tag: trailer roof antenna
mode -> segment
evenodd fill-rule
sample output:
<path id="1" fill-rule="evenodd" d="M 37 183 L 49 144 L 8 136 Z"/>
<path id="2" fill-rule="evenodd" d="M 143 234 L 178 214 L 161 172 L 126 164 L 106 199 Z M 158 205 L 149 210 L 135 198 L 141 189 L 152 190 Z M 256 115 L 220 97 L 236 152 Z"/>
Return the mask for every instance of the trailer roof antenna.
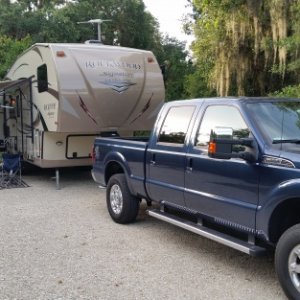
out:
<path id="1" fill-rule="evenodd" d="M 101 44 L 102 43 L 101 32 L 101 24 L 104 22 L 109 22 L 113 20 L 109 19 L 103 20 L 101 19 L 94 19 L 87 21 L 77 22 L 77 24 L 97 24 L 98 34 L 98 40 Z"/>

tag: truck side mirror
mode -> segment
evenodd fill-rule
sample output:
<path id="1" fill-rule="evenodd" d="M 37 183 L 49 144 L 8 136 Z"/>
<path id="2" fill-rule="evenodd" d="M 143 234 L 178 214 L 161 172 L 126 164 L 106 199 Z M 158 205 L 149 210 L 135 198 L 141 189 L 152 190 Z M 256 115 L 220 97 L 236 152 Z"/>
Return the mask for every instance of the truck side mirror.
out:
<path id="1" fill-rule="evenodd" d="M 214 158 L 221 159 L 240 158 L 246 160 L 244 161 L 253 162 L 258 159 L 258 147 L 255 139 L 251 138 L 247 138 L 233 139 L 233 130 L 231 131 L 227 128 L 218 128 L 212 131 L 211 136 L 208 148 L 208 156 Z"/>
<path id="2" fill-rule="evenodd" d="M 230 127 L 215 127 L 211 132 L 210 136 L 209 151 L 208 151 L 210 155 L 211 152 L 211 157 L 213 157 L 223 159 L 229 159 L 232 152 L 232 144 L 228 142 L 228 143 L 225 141 L 232 141 L 233 139 L 233 129 Z M 212 141 L 217 141 L 215 140 L 223 141 L 223 143 L 217 143 Z"/>

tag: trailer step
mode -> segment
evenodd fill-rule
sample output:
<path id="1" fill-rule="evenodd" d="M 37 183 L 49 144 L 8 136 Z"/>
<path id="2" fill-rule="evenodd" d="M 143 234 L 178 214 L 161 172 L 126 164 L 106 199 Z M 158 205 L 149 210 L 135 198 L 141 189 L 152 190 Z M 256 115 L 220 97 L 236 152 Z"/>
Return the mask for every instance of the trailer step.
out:
<path id="1" fill-rule="evenodd" d="M 212 240 L 220 243 L 227 246 L 253 256 L 260 256 L 266 254 L 266 249 L 262 247 L 252 244 L 243 241 L 231 236 L 206 227 L 180 218 L 159 210 L 157 209 L 150 209 L 145 212 L 150 216 L 177 226 Z"/>

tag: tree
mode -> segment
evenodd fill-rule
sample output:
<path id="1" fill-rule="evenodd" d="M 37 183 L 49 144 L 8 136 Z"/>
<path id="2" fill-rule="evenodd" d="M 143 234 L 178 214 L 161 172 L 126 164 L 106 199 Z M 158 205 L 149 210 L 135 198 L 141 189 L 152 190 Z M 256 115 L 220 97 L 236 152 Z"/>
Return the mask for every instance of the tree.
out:
<path id="1" fill-rule="evenodd" d="M 34 1 L 28 0 L 19 0 L 15 1 L 17 2 L 27 9 L 29 11 L 38 10 L 46 8 L 52 8 L 62 5 L 69 1 L 61 0 L 32 0 Z"/>
<path id="2" fill-rule="evenodd" d="M 209 84 L 216 90 L 218 95 L 225 96 L 230 94 L 235 95 L 265 95 L 289 84 L 299 83 L 299 75 L 294 74 L 300 68 L 299 57 L 299 19 L 300 7 L 299 0 L 192 0 L 195 12 L 195 21 L 194 30 L 196 38 L 193 48 L 198 65 L 208 61 L 211 67 L 207 74 Z"/>
<path id="3" fill-rule="evenodd" d="M 180 41 L 175 38 L 172 38 L 166 35 L 162 40 L 162 47 L 156 55 L 161 64 L 164 71 L 165 84 L 166 88 L 166 100 L 169 101 L 170 100 L 183 99 L 187 97 L 187 94 L 185 88 L 185 82 L 186 78 L 193 70 L 192 63 L 188 57 L 188 53 L 185 49 L 185 43 Z"/>
<path id="4" fill-rule="evenodd" d="M 32 42 L 29 36 L 28 36 L 23 39 L 19 40 L 15 40 L 9 37 L 2 35 L 0 35 L 0 78 L 4 78 L 4 77 L 8 70 L 15 60 L 16 57 L 31 45 Z"/>
<path id="5" fill-rule="evenodd" d="M 77 21 L 86 21 L 90 19 L 109 19 L 112 21 L 103 24 L 103 32 L 105 36 L 105 43 L 144 49 L 149 49 L 157 47 L 160 41 L 160 36 L 158 28 L 158 24 L 152 15 L 145 11 L 145 6 L 142 0 L 93 0 L 89 1 L 85 0 L 69 1 L 55 0 L 57 1 L 41 0 L 32 1 L 26 0 L 20 0 L 12 3 L 6 0 L 0 0 L 1 9 L 0 14 L 0 30 L 2 33 L 17 39 L 24 38 L 28 33 L 32 38 L 33 42 L 82 42 L 88 39 L 94 39 L 97 34 L 95 25 L 78 25 Z"/>
<path id="6" fill-rule="evenodd" d="M 277 91 L 271 94 L 270 95 L 270 96 L 281 97 L 298 98 L 300 98 L 300 85 L 295 85 L 291 86 L 288 86 L 284 87 L 281 91 Z"/>
<path id="7" fill-rule="evenodd" d="M 189 98 L 207 97 L 216 96 L 216 93 L 214 89 L 210 86 L 209 81 L 208 75 L 210 71 L 212 68 L 211 64 L 208 62 L 204 62 L 200 64 L 198 63 L 192 66 L 192 71 L 185 78 L 185 82 L 184 82 L 186 97 Z"/>

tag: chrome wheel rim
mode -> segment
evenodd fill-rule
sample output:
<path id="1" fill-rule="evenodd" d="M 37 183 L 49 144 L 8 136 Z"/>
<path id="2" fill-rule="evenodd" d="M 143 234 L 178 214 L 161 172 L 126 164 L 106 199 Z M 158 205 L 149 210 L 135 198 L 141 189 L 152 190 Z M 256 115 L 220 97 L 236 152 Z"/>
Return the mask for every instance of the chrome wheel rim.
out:
<path id="1" fill-rule="evenodd" d="M 110 204 L 113 212 L 117 215 L 121 213 L 123 206 L 123 199 L 122 192 L 119 186 L 120 185 L 115 184 L 111 187 L 110 194 Z"/>
<path id="2" fill-rule="evenodd" d="M 288 266 L 289 272 L 290 277 L 293 284 L 299 293 L 300 291 L 300 245 L 296 245 L 298 246 L 294 247 L 289 256 Z"/>

